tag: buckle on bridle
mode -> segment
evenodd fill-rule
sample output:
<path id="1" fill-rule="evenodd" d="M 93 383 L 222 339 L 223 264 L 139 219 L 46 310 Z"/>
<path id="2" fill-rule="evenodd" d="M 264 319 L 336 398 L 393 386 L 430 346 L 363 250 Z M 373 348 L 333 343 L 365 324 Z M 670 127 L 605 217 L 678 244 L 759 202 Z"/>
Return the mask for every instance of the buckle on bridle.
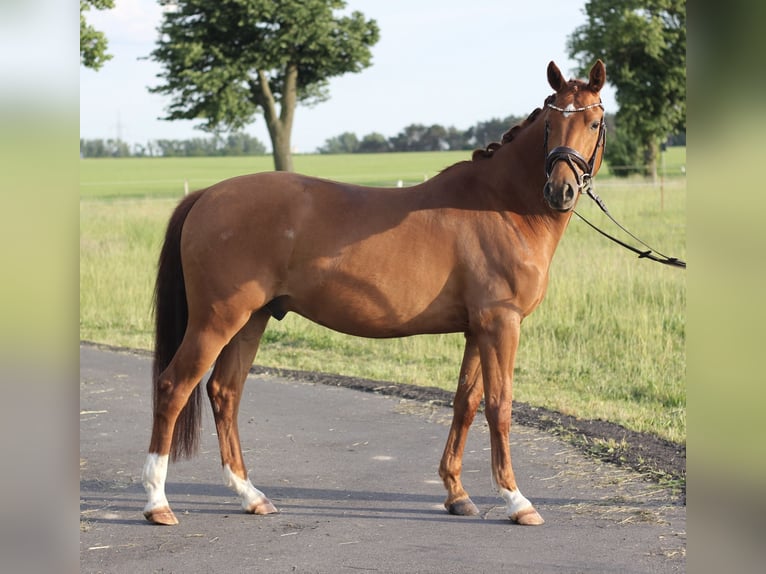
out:
<path id="1" fill-rule="evenodd" d="M 546 158 L 545 167 L 546 177 L 550 178 L 553 168 L 558 161 L 565 161 L 575 175 L 578 183 L 578 191 L 588 190 L 592 185 L 592 167 L 577 150 L 566 146 L 559 146 L 550 151 Z M 582 173 L 578 172 L 577 167 Z"/>

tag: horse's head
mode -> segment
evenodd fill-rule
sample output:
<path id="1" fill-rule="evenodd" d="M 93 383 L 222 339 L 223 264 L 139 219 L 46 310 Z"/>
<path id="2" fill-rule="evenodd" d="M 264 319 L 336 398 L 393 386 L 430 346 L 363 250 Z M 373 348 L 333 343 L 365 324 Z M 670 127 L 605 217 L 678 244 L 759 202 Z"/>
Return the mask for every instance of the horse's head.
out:
<path id="1" fill-rule="evenodd" d="M 579 194 L 587 190 L 601 165 L 604 148 L 605 134 L 604 111 L 600 98 L 600 91 L 605 81 L 605 66 L 599 59 L 590 70 L 588 83 L 575 80 L 567 82 L 554 62 L 550 62 L 547 73 L 549 83 L 556 93 L 546 100 L 545 119 L 545 169 L 547 180 L 543 191 L 545 200 L 552 209 L 563 212 L 574 210 Z"/>

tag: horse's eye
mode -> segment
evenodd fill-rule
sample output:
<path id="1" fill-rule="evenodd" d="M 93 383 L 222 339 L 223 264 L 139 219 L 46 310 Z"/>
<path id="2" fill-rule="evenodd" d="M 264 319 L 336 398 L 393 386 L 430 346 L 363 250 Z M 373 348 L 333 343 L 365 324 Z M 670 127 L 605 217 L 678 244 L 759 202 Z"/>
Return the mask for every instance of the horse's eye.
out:
<path id="1" fill-rule="evenodd" d="M 593 130 L 597 130 L 598 129 L 600 125 L 600 121 L 593 121 L 591 124 L 590 128 Z"/>

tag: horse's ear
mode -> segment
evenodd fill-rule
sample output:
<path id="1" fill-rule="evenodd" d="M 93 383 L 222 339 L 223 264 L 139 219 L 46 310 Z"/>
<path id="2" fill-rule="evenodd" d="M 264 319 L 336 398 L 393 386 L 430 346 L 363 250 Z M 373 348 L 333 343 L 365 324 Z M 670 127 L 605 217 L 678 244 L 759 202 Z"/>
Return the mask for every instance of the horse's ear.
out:
<path id="1" fill-rule="evenodd" d="M 591 69 L 589 76 L 589 88 L 595 92 L 600 92 L 606 80 L 606 75 L 605 66 L 602 60 L 598 59 Z"/>
<path id="2" fill-rule="evenodd" d="M 561 90 L 566 84 L 566 81 L 563 76 L 560 70 L 553 61 L 550 61 L 547 70 L 547 75 L 550 86 L 557 92 Z"/>

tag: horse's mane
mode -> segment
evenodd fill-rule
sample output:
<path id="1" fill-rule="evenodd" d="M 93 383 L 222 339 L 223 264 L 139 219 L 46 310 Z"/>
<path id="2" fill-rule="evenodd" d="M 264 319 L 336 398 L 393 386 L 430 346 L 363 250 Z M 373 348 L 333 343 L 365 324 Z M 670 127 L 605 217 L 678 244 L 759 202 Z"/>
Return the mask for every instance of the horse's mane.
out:
<path id="1" fill-rule="evenodd" d="M 472 161 L 483 159 L 491 158 L 497 149 L 510 142 L 522 131 L 536 119 L 542 111 L 542 108 L 535 108 L 523 122 L 512 127 L 503 134 L 500 142 L 491 142 L 484 148 L 474 150 L 472 157 Z M 544 105 L 552 104 L 557 94 L 553 94 L 544 100 Z"/>

